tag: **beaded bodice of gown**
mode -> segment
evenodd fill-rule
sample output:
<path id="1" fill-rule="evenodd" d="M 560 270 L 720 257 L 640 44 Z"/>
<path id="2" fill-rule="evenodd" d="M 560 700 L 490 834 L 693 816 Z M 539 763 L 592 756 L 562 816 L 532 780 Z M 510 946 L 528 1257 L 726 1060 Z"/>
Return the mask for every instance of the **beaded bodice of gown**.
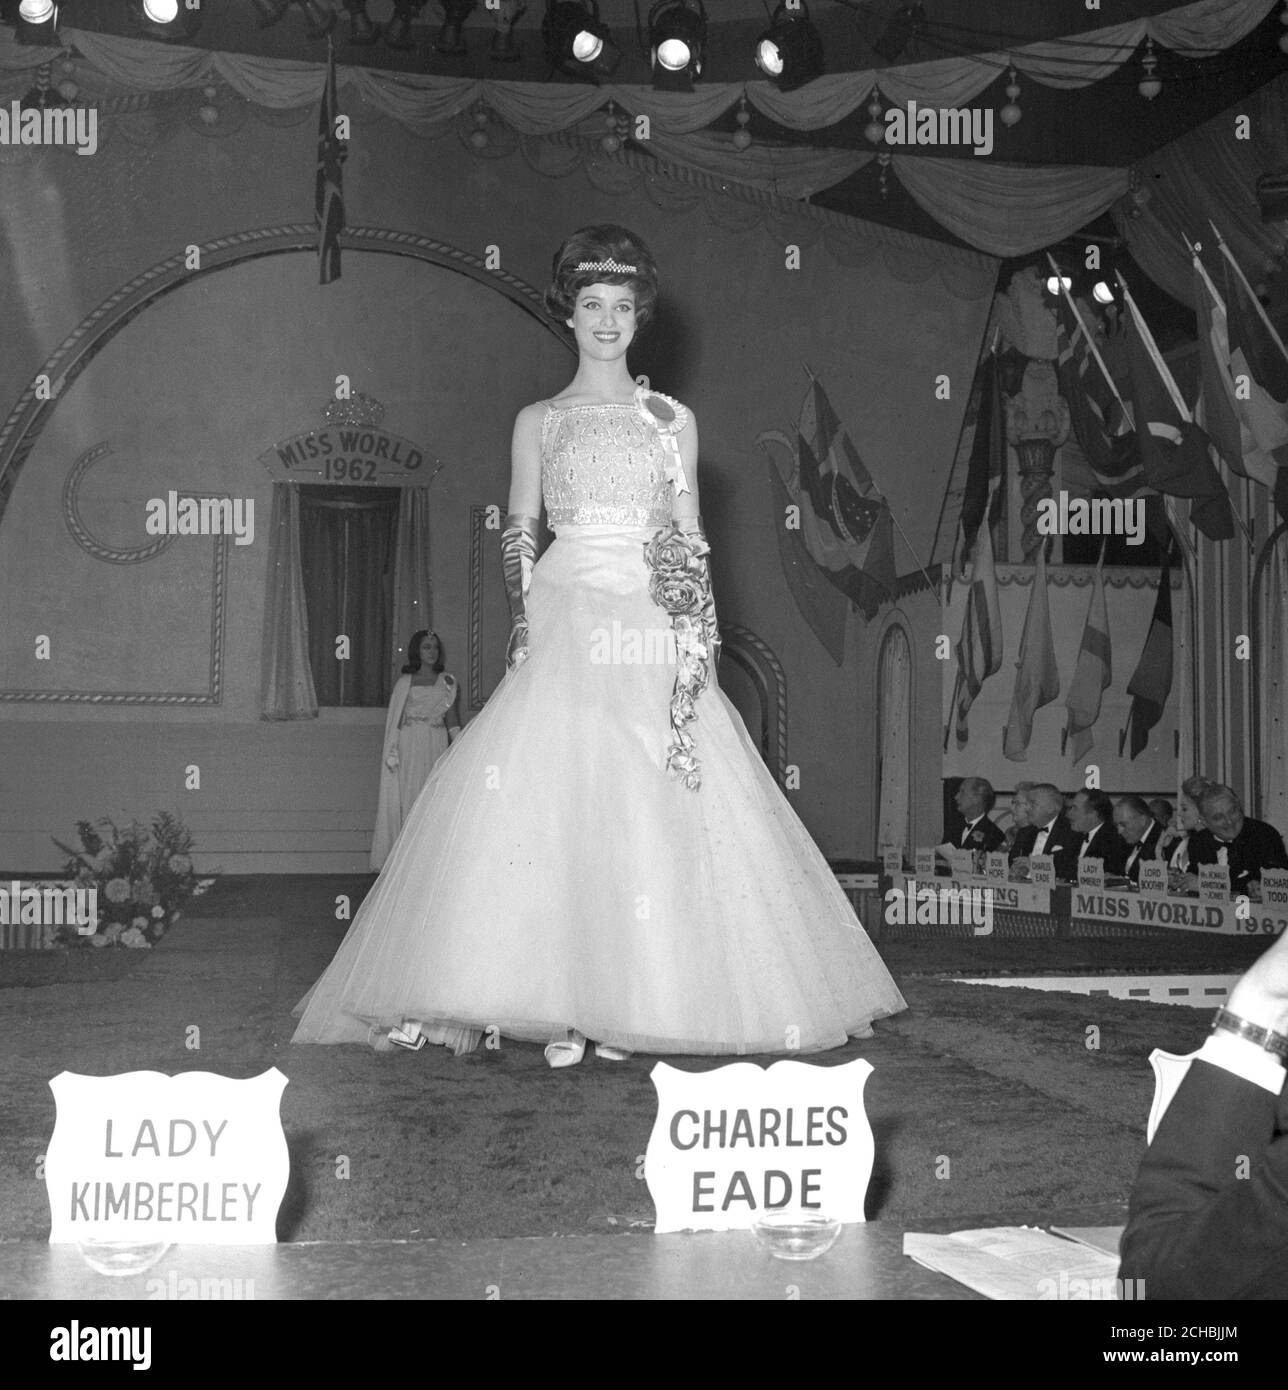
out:
<path id="1" fill-rule="evenodd" d="M 666 452 L 657 431 L 633 403 L 603 403 L 566 406 L 548 401 L 542 427 L 542 489 L 550 528 L 557 531 L 561 525 L 607 524 L 626 528 L 667 526 L 672 516 L 672 489 L 665 472 Z"/>

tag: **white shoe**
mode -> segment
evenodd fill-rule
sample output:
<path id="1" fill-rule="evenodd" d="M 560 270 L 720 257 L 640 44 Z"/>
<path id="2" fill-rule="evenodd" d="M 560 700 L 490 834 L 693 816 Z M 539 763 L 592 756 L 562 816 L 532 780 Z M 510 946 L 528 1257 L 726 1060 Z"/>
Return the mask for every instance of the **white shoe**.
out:
<path id="1" fill-rule="evenodd" d="M 572 1066 L 582 1061 L 586 1045 L 586 1037 L 573 1029 L 567 1040 L 552 1042 L 544 1048 L 545 1059 L 551 1068 L 560 1068 Z"/>
<path id="2" fill-rule="evenodd" d="M 595 1043 L 595 1054 L 597 1058 L 608 1061 L 617 1062 L 629 1060 L 633 1054 L 629 1051 L 623 1049 L 607 1046 L 601 1043 Z"/>
<path id="3" fill-rule="evenodd" d="M 404 1020 L 404 1026 L 390 1028 L 388 1032 L 388 1041 L 395 1046 L 409 1050 L 418 1050 L 425 1045 L 426 1039 L 420 1029 L 420 1024 L 414 1021 Z"/>

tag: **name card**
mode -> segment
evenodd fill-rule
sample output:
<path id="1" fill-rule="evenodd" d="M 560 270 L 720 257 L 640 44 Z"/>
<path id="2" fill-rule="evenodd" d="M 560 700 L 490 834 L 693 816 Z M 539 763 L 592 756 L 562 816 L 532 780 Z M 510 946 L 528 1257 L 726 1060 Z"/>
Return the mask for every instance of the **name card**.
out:
<path id="1" fill-rule="evenodd" d="M 1168 876 L 1166 862 L 1159 860 L 1145 860 L 1139 862 L 1139 874 L 1138 885 L 1140 892 L 1153 894 L 1166 895 L 1168 887 Z"/>
<path id="2" fill-rule="evenodd" d="M 1030 880 L 1033 885 L 1054 888 L 1056 884 L 1056 875 L 1054 857 L 1046 854 L 1038 854 L 1030 856 Z"/>
<path id="3" fill-rule="evenodd" d="M 967 877 L 973 875 L 975 871 L 975 865 L 974 852 L 967 848 L 950 848 L 948 856 L 952 874 L 959 877 Z"/>
<path id="4" fill-rule="evenodd" d="M 1272 906 L 1278 909 L 1288 909 L 1288 870 L 1278 869 L 1264 869 L 1259 873 L 1262 886 L 1262 905 Z"/>
<path id="5" fill-rule="evenodd" d="M 277 1214 L 288 1181 L 289 1159 L 279 1114 L 280 1098 L 288 1079 L 274 1067 L 257 1077 L 240 1081 L 207 1072 L 191 1072 L 173 1076 L 144 1070 L 99 1078 L 63 1071 L 49 1082 L 56 1104 L 56 1120 L 46 1157 L 45 1174 L 51 1213 L 50 1243 L 115 1242 L 205 1244 L 275 1244 Z"/>
<path id="6" fill-rule="evenodd" d="M 921 879 L 929 879 L 934 877 L 936 873 L 936 856 L 934 847 L 916 847 L 914 855 L 914 868 L 915 876 Z"/>
<path id="7" fill-rule="evenodd" d="M 881 853 L 882 872 L 888 876 L 894 876 L 902 873 L 903 861 L 903 846 L 882 846 Z"/>
<path id="8" fill-rule="evenodd" d="M 692 1074 L 658 1062 L 650 1073 L 658 1096 L 658 1111 L 646 1150 L 645 1178 L 656 1209 L 655 1232 L 747 1229 L 768 1210 L 818 1212 L 844 1222 L 864 1222 L 864 1200 L 874 1159 L 873 1135 L 863 1105 L 863 1091 L 873 1066 L 861 1058 L 839 1066 L 816 1066 L 792 1060 L 777 1061 L 766 1070 L 744 1061 Z"/>
<path id="9" fill-rule="evenodd" d="M 1078 885 L 1089 887 L 1103 887 L 1105 879 L 1104 861 L 1102 857 L 1086 856 L 1078 860 Z"/>
<path id="10" fill-rule="evenodd" d="M 1199 899 L 1204 902 L 1226 902 L 1230 899 L 1229 865 L 1213 864 L 1199 865 Z"/>
<path id="11" fill-rule="evenodd" d="M 1009 876 L 1009 860 L 1006 852 L 989 852 L 986 856 L 986 874 L 988 881 L 996 883 L 1007 883 Z"/>

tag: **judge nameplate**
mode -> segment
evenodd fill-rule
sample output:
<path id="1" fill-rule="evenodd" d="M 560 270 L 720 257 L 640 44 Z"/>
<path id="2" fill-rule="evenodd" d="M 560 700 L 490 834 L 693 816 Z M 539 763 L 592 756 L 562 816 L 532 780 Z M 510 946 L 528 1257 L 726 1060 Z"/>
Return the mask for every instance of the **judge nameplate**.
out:
<path id="1" fill-rule="evenodd" d="M 1167 864 L 1160 860 L 1146 860 L 1139 863 L 1139 891 L 1144 894 L 1159 895 L 1166 895 L 1168 888 Z"/>
<path id="2" fill-rule="evenodd" d="M 51 1212 L 50 1243 L 274 1244 L 277 1214 L 288 1180 L 289 1158 L 278 1109 L 287 1078 L 275 1067 L 256 1077 L 240 1081 L 203 1071 L 172 1076 L 146 1070 L 97 1078 L 64 1071 L 49 1082 L 56 1104 L 55 1126 L 46 1157 L 45 1173 Z"/>
<path id="3" fill-rule="evenodd" d="M 1104 887 L 1105 880 L 1104 859 L 1098 857 L 1086 856 L 1079 859 L 1078 864 L 1078 885 L 1086 887 Z"/>
<path id="4" fill-rule="evenodd" d="M 747 1229 L 768 1211 L 819 1213 L 843 1222 L 864 1222 L 864 1200 L 874 1158 L 874 1142 L 862 1099 L 865 1083 L 874 1068 L 862 1058 L 838 1066 L 816 1066 L 792 1060 L 776 1061 L 767 1070 L 744 1061 L 703 1072 L 684 1072 L 659 1061 L 650 1073 L 658 1095 L 658 1111 L 646 1151 L 645 1177 L 656 1208 L 655 1232 Z"/>
<path id="5" fill-rule="evenodd" d="M 903 849 L 901 845 L 897 846 L 885 845 L 881 849 L 882 872 L 888 876 L 892 876 L 902 872 L 903 858 Z"/>
<path id="6" fill-rule="evenodd" d="M 1030 857 L 1030 880 L 1033 885 L 1050 889 L 1056 887 L 1056 875 L 1054 857 L 1046 854 L 1035 854 Z"/>
<path id="7" fill-rule="evenodd" d="M 1226 903 L 1231 896 L 1228 865 L 1218 864 L 1204 864 L 1199 866 L 1199 890 L 1200 900 L 1205 903 Z"/>
<path id="8" fill-rule="evenodd" d="M 923 847 L 914 849 L 914 872 L 916 877 L 923 880 L 933 879 L 937 873 L 936 860 L 936 852 L 934 847 Z"/>
<path id="9" fill-rule="evenodd" d="M 1262 889 L 1262 903 L 1267 911 L 1288 916 L 1288 869 L 1263 869 L 1260 878 Z"/>

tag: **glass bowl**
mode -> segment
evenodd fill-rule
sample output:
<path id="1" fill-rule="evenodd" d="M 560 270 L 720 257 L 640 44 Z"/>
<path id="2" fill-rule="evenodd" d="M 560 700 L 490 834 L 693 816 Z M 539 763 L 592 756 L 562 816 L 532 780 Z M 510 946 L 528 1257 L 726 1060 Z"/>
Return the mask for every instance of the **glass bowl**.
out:
<path id="1" fill-rule="evenodd" d="M 807 1260 L 817 1258 L 833 1246 L 840 1235 L 843 1223 L 818 1212 L 794 1210 L 781 1210 L 765 1214 L 753 1223 L 752 1230 L 758 1242 L 775 1257 L 788 1260 Z"/>

